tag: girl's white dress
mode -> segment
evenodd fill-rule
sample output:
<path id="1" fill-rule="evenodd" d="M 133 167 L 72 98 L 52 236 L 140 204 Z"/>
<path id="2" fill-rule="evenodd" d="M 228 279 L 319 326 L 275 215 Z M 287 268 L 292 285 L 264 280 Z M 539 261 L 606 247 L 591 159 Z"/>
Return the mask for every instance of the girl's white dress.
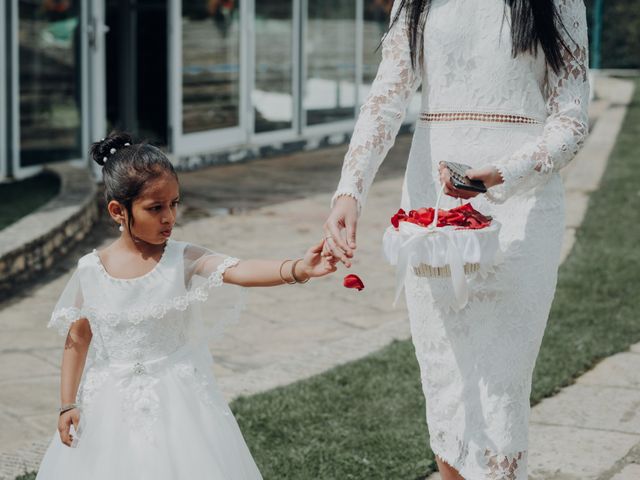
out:
<path id="1" fill-rule="evenodd" d="M 63 445 L 56 431 L 42 462 L 36 479 L 149 480 L 201 479 L 254 480 L 262 478 L 246 445 L 231 411 L 217 387 L 212 371 L 212 358 L 206 340 L 219 332 L 226 322 L 234 317 L 240 305 L 242 288 L 223 285 L 223 272 L 239 261 L 191 244 L 169 240 L 161 259 L 150 273 L 133 279 L 117 279 L 108 274 L 95 251 L 81 258 L 52 315 L 49 325 L 65 335 L 73 322 L 81 318 L 89 319 L 93 336 L 77 399 L 81 406 L 80 428 L 72 449 Z M 210 307 L 210 314 L 202 314 L 205 307 Z"/>
<path id="2" fill-rule="evenodd" d="M 475 208 L 501 222 L 500 245 L 505 257 L 485 279 L 478 273 L 469 274 L 469 303 L 457 312 L 450 278 L 419 278 L 410 272 L 404 281 L 412 333 L 427 405 L 427 420 L 432 450 L 469 480 L 526 480 L 527 472 L 529 401 L 532 373 L 554 295 L 564 226 L 563 186 L 558 171 L 574 157 L 588 132 L 587 24 L 583 0 L 555 0 L 564 27 L 559 30 L 570 51 L 562 52 L 567 64 L 558 74 L 546 65 L 543 53 L 512 56 L 509 8 L 504 0 L 432 0 L 424 31 L 423 68 L 412 69 L 404 10 L 382 43 L 383 60 L 357 122 L 334 199 L 343 194 L 355 197 L 361 209 L 377 170 L 396 136 L 407 106 L 418 86 L 422 84 L 422 112 L 416 126 L 403 187 L 401 206 L 406 210 L 434 206 L 439 186 L 438 161 L 453 161 L 477 167 L 493 164 L 501 173 L 505 182 L 470 201 Z M 444 209 L 459 203 L 448 196 Z M 401 2 L 395 1 L 392 18 Z"/>

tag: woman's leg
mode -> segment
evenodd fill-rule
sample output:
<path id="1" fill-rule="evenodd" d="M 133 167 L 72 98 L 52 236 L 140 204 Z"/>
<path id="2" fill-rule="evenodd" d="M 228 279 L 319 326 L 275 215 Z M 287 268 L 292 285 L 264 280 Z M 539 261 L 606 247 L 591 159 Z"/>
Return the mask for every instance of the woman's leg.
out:
<path id="1" fill-rule="evenodd" d="M 438 467 L 439 472 L 442 480 L 465 480 L 457 471 L 457 470 L 450 466 L 450 465 L 443 461 L 436 455 L 436 460 Z"/>

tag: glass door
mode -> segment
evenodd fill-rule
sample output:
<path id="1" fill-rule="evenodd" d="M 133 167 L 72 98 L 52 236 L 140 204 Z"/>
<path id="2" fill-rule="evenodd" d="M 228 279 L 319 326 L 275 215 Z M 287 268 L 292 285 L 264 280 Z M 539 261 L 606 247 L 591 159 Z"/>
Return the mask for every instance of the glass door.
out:
<path id="1" fill-rule="evenodd" d="M 248 137 L 247 60 L 248 0 L 184 0 L 170 3 L 169 22 L 170 37 L 169 42 L 170 54 L 169 59 L 170 97 L 169 118 L 172 151 L 177 154 L 188 154 L 213 151 L 244 142 Z"/>
<path id="2" fill-rule="evenodd" d="M 300 2 L 296 0 L 253 0 L 251 51 L 253 77 L 251 82 L 252 124 L 254 136 L 252 142 L 269 142 L 292 137 L 298 131 L 299 123 L 298 111 L 300 70 L 299 66 L 300 44 Z"/>
<path id="3" fill-rule="evenodd" d="M 167 79 L 168 63 L 168 0 L 105 0 L 105 21 L 110 32 L 105 36 L 105 65 L 107 130 L 115 129 L 129 131 L 137 139 L 146 140 L 155 145 L 164 146 L 168 145 L 168 83 Z"/>
<path id="4" fill-rule="evenodd" d="M 303 113 L 306 130 L 329 130 L 348 126 L 354 123 L 358 97 L 358 86 L 361 76 L 362 0 L 304 0 L 304 50 Z"/>
<path id="5" fill-rule="evenodd" d="M 83 159 L 87 148 L 87 47 L 86 37 L 87 17 L 87 3 L 80 0 L 54 0 L 46 2 L 34 2 L 30 0 L 12 0 L 11 37 L 12 41 L 12 89 L 13 175 L 18 178 L 31 175 L 45 163 Z"/>

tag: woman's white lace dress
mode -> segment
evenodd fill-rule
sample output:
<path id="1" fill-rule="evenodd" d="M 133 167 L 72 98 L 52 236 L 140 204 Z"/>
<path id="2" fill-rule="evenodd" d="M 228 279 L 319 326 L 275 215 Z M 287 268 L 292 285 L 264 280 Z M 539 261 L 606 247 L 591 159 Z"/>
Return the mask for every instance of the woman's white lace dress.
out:
<path id="1" fill-rule="evenodd" d="M 77 399 L 81 406 L 80 428 L 72 449 L 63 445 L 56 431 L 40 467 L 37 480 L 165 480 L 188 479 L 253 480 L 262 478 L 245 443 L 231 411 L 217 387 L 212 371 L 212 358 L 206 343 L 212 328 L 220 330 L 226 320 L 233 319 L 242 288 L 222 284 L 223 272 L 239 261 L 191 244 L 169 240 L 161 259 L 150 273 L 133 279 L 116 279 L 105 270 L 96 251 L 82 257 L 54 310 L 49 324 L 65 336 L 72 322 L 87 317 L 91 326 L 92 340 Z"/>
<path id="2" fill-rule="evenodd" d="M 394 140 L 408 104 L 418 87 L 422 84 L 422 114 L 417 123 L 407 167 L 401 205 L 406 210 L 434 205 L 439 186 L 438 161 L 455 161 L 476 167 L 493 164 L 501 172 L 505 184 L 490 188 L 488 194 L 475 197 L 471 202 L 476 209 L 495 218 L 501 223 L 500 246 L 505 258 L 486 279 L 469 274 L 469 304 L 458 313 L 451 307 L 454 300 L 450 278 L 419 278 L 409 272 L 405 284 L 412 335 L 421 372 L 432 451 L 460 471 L 466 479 L 527 479 L 529 399 L 532 373 L 554 294 L 564 226 L 563 186 L 558 171 L 575 156 L 588 131 L 587 30 L 583 0 L 555 0 L 565 29 L 560 31 L 571 52 L 563 52 L 566 66 L 556 73 L 546 65 L 543 53 L 511 55 L 510 13 L 503 0 L 432 0 L 425 27 L 423 69 L 412 70 L 404 11 L 383 42 L 383 58 L 370 94 L 362 108 L 343 167 L 341 180 L 333 200 L 341 195 L 355 196 L 361 209 L 376 172 Z M 448 196 L 444 209 L 459 203 Z"/>

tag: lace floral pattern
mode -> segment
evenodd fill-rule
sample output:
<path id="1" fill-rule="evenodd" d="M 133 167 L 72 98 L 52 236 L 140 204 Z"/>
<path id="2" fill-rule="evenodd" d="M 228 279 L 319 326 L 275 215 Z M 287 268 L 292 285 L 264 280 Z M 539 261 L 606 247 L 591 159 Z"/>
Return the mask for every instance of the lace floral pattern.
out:
<path id="1" fill-rule="evenodd" d="M 204 367 L 209 350 L 203 344 L 211 333 L 218 334 L 235 315 L 224 316 L 224 300 L 231 293 L 225 289 L 237 287 L 224 285 L 224 271 L 240 263 L 239 259 L 220 255 L 200 247 L 172 241 L 167 247 L 156 267 L 145 275 L 131 279 L 116 279 L 107 273 L 95 251 L 80 260 L 48 323 L 48 327 L 57 329 L 61 335 L 66 335 L 71 325 L 82 317 L 88 319 L 93 335 L 87 364 L 77 398 L 84 412 L 91 412 L 105 387 L 118 391 L 121 403 L 119 407 L 133 433 L 143 435 L 148 443 L 154 440 L 154 427 L 162 410 L 159 382 L 172 373 L 184 381 L 204 404 L 216 407 L 224 415 L 230 415 L 230 411 L 224 402 L 215 403 L 213 374 Z M 204 320 L 201 308 L 205 301 L 211 311 Z M 233 302 L 232 307 L 236 312 L 243 306 Z M 206 266 L 195 271 L 194 265 Z"/>
<path id="2" fill-rule="evenodd" d="M 118 385 L 123 394 L 122 405 L 121 410 L 126 417 L 133 433 L 144 435 L 147 442 L 154 442 L 153 426 L 157 422 L 160 412 L 160 402 L 156 387 L 159 382 L 158 376 L 150 374 L 142 370 L 138 370 L 130 374 L 119 380 Z"/>
<path id="3" fill-rule="evenodd" d="M 500 159 L 493 164 L 501 174 L 504 183 L 490 189 L 487 195 L 488 199 L 494 202 L 503 202 L 515 193 L 525 191 L 547 181 L 550 174 L 564 167 L 573 159 L 583 143 L 588 133 L 588 114 L 587 109 L 589 97 L 586 15 L 583 0 L 563 0 L 558 3 L 558 10 L 566 30 L 561 28 L 563 39 L 568 48 L 562 51 L 564 66 L 557 74 L 551 68 L 547 68 L 547 81 L 545 85 L 547 93 L 547 109 L 548 115 L 541 137 L 522 146 L 518 151 Z"/>
<path id="4" fill-rule="evenodd" d="M 362 109 L 343 166 L 341 180 L 334 196 L 351 195 L 362 206 L 376 171 L 393 140 L 413 90 L 421 83 L 422 110 L 437 118 L 464 111 L 464 121 L 418 121 L 411 146 L 400 206 L 406 210 L 434 205 L 439 186 L 438 163 L 443 160 L 466 163 L 475 168 L 494 164 L 506 182 L 471 200 L 473 207 L 501 222 L 500 242 L 501 262 L 489 271 L 469 275 L 469 304 L 458 312 L 450 308 L 453 296 L 450 279 L 407 276 L 405 286 L 413 342 L 419 364 L 433 451 L 460 471 L 464 478 L 490 480 L 526 480 L 527 474 L 529 399 L 532 373 L 554 295 L 564 226 L 563 186 L 558 171 L 573 158 L 587 134 L 588 98 L 586 12 L 582 0 L 555 0 L 562 21 L 568 32 L 561 31 L 570 51 L 565 52 L 565 66 L 557 74 L 547 67 L 543 53 L 512 56 L 508 11 L 503 0 L 432 0 L 425 26 L 423 67 L 415 74 L 411 68 L 403 12 L 384 43 L 383 57 L 371 94 Z M 480 121 L 480 115 L 536 119 L 522 124 Z M 453 208 L 458 202 L 447 197 L 440 207 Z"/>
<path id="5" fill-rule="evenodd" d="M 130 309 L 122 312 L 109 312 L 90 306 L 81 308 L 75 307 L 63 307 L 54 311 L 47 326 L 51 328 L 56 328 L 60 335 L 66 335 L 72 323 L 82 318 L 86 318 L 94 322 L 101 322 L 113 326 L 123 322 L 138 325 L 144 320 L 164 318 L 170 311 L 184 311 L 195 302 L 205 302 L 209 297 L 211 289 L 222 285 L 225 270 L 239 263 L 239 259 L 232 257 L 227 257 L 207 279 L 206 282 L 180 296 L 175 297 L 160 303 L 147 304 L 143 309 Z"/>

